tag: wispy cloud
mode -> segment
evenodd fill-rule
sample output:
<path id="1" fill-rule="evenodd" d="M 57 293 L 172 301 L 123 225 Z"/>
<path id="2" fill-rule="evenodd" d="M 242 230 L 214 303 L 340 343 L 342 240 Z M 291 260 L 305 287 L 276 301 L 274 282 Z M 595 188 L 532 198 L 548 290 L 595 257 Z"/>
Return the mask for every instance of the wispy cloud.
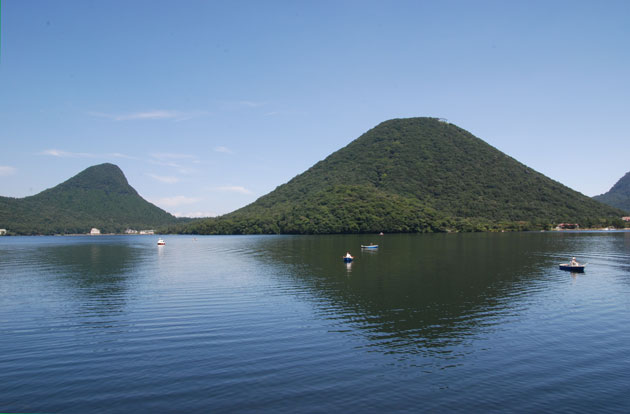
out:
<path id="1" fill-rule="evenodd" d="M 201 200 L 200 198 L 184 196 L 180 195 L 178 196 L 161 198 L 150 201 L 157 205 L 162 207 L 169 208 L 177 207 L 183 205 L 192 204 L 197 202 Z"/>
<path id="2" fill-rule="evenodd" d="M 215 153 L 216 152 L 228 154 L 233 154 L 234 152 L 230 149 L 224 146 L 218 146 L 214 148 Z"/>
<path id="3" fill-rule="evenodd" d="M 0 166 L 0 177 L 9 176 L 15 174 L 16 170 L 17 172 L 16 168 L 9 166 Z"/>
<path id="4" fill-rule="evenodd" d="M 74 152 L 56 149 L 47 149 L 39 153 L 40 155 L 44 155 L 57 157 L 62 158 L 121 158 L 137 160 L 139 158 L 120 153 L 94 153 Z"/>
<path id="5" fill-rule="evenodd" d="M 149 173 L 145 174 L 157 181 L 168 184 L 173 184 L 179 182 L 180 180 L 179 178 L 172 176 L 161 176 Z"/>
<path id="6" fill-rule="evenodd" d="M 199 164 L 200 162 L 197 156 L 188 154 L 174 153 L 153 153 L 149 155 L 152 159 L 147 160 L 151 163 L 157 165 L 176 169 L 181 174 L 190 174 L 196 170 L 188 164 Z"/>
<path id="7" fill-rule="evenodd" d="M 258 101 L 242 100 L 244 101 L 239 101 L 237 104 L 240 106 L 246 107 L 253 108 L 259 107 L 267 105 L 267 102 Z"/>
<path id="8" fill-rule="evenodd" d="M 161 160 L 172 159 L 191 159 L 196 160 L 197 156 L 189 154 L 173 153 L 151 153 L 150 156 L 157 159 Z"/>
<path id="9" fill-rule="evenodd" d="M 219 102 L 220 108 L 223 110 L 227 110 L 234 111 L 232 110 L 254 109 L 264 107 L 270 104 L 265 101 L 260 101 L 250 100 L 244 99 L 246 100 L 241 100 L 225 101 Z"/>
<path id="10" fill-rule="evenodd" d="M 39 154 L 46 155 L 63 158 L 94 158 L 97 156 L 91 153 L 87 153 L 71 152 L 62 150 L 54 149 L 46 149 Z"/>
<path id="11" fill-rule="evenodd" d="M 216 217 L 218 214 L 208 211 L 202 212 L 204 211 L 197 211 L 193 212 L 178 212 L 172 213 L 174 216 L 179 217 L 197 218 L 206 217 Z"/>
<path id="12" fill-rule="evenodd" d="M 121 158 L 128 159 L 136 160 L 140 159 L 138 157 L 130 156 L 125 154 L 119 153 L 108 153 L 103 155 L 117 158 Z"/>
<path id="13" fill-rule="evenodd" d="M 104 118 L 116 121 L 150 120 L 170 120 L 181 121 L 186 120 L 206 114 L 206 112 L 200 111 L 191 111 L 187 112 L 174 110 L 148 110 L 150 111 L 135 112 L 129 113 L 117 114 L 98 112 L 88 112 L 89 115 L 97 117 Z"/>
<path id="14" fill-rule="evenodd" d="M 252 191 L 241 186 L 218 186 L 220 187 L 215 187 L 211 189 L 215 191 L 226 192 L 231 192 L 243 194 L 252 194 Z"/>

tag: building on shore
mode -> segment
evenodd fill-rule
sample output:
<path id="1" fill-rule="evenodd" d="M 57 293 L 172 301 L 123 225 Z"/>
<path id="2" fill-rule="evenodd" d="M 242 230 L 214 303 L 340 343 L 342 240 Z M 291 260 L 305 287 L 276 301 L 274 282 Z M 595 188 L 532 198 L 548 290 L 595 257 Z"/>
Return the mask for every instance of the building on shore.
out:
<path id="1" fill-rule="evenodd" d="M 139 234 L 144 235 L 153 235 L 155 234 L 154 230 L 140 230 Z"/>
<path id="2" fill-rule="evenodd" d="M 138 231 L 133 229 L 126 229 L 124 233 L 127 234 L 138 234 Z"/>
<path id="3" fill-rule="evenodd" d="M 630 216 L 629 216 L 622 217 L 622 220 L 628 222 L 630 222 Z"/>
<path id="4" fill-rule="evenodd" d="M 7 234 L 7 230 L 5 229 L 0 229 L 0 236 L 3 236 Z"/>
<path id="5" fill-rule="evenodd" d="M 99 235 L 101 234 L 100 230 L 96 228 L 92 228 L 89 234 L 92 235 Z"/>
<path id="6" fill-rule="evenodd" d="M 573 223 L 561 223 L 556 226 L 556 230 L 579 230 L 579 224 Z"/>

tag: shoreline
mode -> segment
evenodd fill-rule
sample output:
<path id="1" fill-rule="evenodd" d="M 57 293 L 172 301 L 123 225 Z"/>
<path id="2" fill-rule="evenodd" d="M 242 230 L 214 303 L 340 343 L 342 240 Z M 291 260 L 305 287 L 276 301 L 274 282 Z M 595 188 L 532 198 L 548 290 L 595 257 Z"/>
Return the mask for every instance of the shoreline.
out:
<path id="1" fill-rule="evenodd" d="M 97 234 L 81 233 L 75 233 L 71 234 L 32 234 L 28 235 L 12 234 L 6 234 L 0 237 L 76 237 L 83 236 L 87 237 L 112 236 L 162 236 L 169 235 L 192 236 L 234 235 L 264 235 L 268 236 L 281 235 L 344 235 L 350 234 L 359 235 L 372 235 L 375 233 L 340 233 L 310 234 L 306 233 L 302 234 L 289 233 L 267 234 L 212 234 L 168 233 L 140 234 L 110 233 Z M 623 233 L 630 232 L 630 228 L 617 229 L 597 228 L 571 229 L 554 229 L 547 230 L 539 230 L 509 231 L 505 230 L 501 231 L 461 232 L 453 231 L 443 232 L 446 234 L 484 233 L 538 233 L 547 232 L 570 233 L 603 232 L 601 233 Z M 429 233 L 394 233 L 392 232 L 387 235 L 398 234 L 431 234 Z M 433 234 L 438 234 L 438 231 Z"/>

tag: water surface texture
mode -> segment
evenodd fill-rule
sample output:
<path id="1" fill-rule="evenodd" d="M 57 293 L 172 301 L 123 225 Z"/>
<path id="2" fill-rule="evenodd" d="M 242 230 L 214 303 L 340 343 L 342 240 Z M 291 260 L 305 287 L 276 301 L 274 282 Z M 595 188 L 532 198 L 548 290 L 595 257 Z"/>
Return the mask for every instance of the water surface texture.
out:
<path id="1" fill-rule="evenodd" d="M 0 237 L 0 411 L 19 412 L 286 412 L 630 412 L 630 232 L 562 233 L 310 236 L 166 236 L 166 246 L 157 247 L 157 236 L 54 237 Z M 573 256 L 588 264 L 583 275 L 559 270 L 557 265 Z M 348 250 L 356 257 L 353 263 L 345 265 L 340 257 Z M 360 244 L 379 243 L 377 251 L 361 251 Z"/>

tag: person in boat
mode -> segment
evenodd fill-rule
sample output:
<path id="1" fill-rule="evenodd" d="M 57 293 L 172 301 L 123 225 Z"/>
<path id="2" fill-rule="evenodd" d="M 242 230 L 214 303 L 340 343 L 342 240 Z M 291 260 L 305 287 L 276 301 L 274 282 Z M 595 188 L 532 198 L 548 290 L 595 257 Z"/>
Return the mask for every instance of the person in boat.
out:
<path id="1" fill-rule="evenodd" d="M 345 258 L 352 258 L 352 257 L 348 251 L 345 256 Z"/>
<path id="2" fill-rule="evenodd" d="M 572 259 L 570 263 L 570 266 L 578 266 L 579 264 L 576 260 L 575 256 L 574 258 L 573 256 Z"/>

